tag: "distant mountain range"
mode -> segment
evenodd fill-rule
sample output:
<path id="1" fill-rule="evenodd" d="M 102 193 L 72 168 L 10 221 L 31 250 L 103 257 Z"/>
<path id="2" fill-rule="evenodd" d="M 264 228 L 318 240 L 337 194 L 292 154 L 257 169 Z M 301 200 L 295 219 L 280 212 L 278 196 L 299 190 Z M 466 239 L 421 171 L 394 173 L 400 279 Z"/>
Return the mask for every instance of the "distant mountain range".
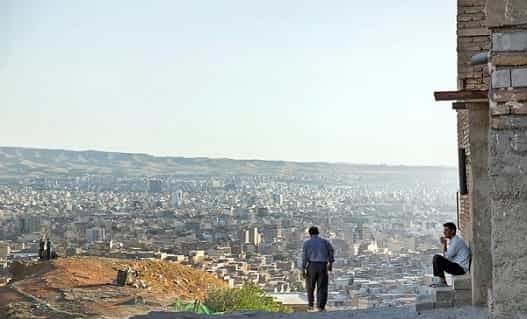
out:
<path id="1" fill-rule="evenodd" d="M 158 175 L 217 175 L 221 176 L 230 175 L 316 175 L 364 173 L 370 171 L 377 173 L 399 171 L 428 172 L 432 171 L 436 172 L 445 170 L 450 172 L 454 169 L 450 167 L 423 167 L 345 164 L 288 162 L 284 161 L 243 160 L 207 158 L 159 157 L 146 154 L 141 154 L 95 151 L 77 151 L 46 149 L 11 147 L 0 147 L 0 178 L 38 177 L 64 175 L 72 175 L 76 176 L 88 174 L 101 175 L 153 176 Z"/>

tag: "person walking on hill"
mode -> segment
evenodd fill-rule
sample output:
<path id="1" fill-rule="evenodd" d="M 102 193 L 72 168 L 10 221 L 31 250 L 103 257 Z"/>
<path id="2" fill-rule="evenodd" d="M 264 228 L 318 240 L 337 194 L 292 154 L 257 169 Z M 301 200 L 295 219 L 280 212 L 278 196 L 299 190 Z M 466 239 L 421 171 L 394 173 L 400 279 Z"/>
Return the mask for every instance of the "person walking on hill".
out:
<path id="1" fill-rule="evenodd" d="M 316 288 L 317 311 L 324 311 L 327 302 L 328 290 L 328 271 L 332 271 L 332 266 L 334 262 L 334 249 L 329 241 L 319 236 L 319 229 L 313 225 L 309 230 L 310 239 L 306 240 L 303 245 L 302 274 L 306 281 L 306 285 L 308 301 L 308 311 L 314 311 L 314 292 Z"/>

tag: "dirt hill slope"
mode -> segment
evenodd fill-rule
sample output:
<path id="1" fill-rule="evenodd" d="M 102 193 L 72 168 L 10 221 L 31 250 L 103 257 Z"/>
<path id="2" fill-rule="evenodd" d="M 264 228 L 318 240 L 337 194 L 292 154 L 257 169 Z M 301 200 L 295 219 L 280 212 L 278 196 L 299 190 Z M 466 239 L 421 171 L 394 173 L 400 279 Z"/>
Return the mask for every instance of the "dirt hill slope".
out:
<path id="1" fill-rule="evenodd" d="M 137 261 L 91 257 L 80 257 L 53 260 L 48 262 L 28 263 L 15 263 L 11 269 L 15 282 L 13 287 L 22 293 L 48 304 L 56 310 L 74 314 L 78 313 L 96 316 L 102 315 L 118 318 L 147 312 L 151 310 L 157 310 L 164 309 L 178 298 L 189 300 L 203 300 L 206 296 L 209 287 L 225 286 L 224 282 L 210 275 L 179 264 L 157 261 Z M 112 284 L 116 278 L 117 270 L 129 267 L 136 271 L 143 288 L 135 288 L 131 286 L 122 287 Z"/>

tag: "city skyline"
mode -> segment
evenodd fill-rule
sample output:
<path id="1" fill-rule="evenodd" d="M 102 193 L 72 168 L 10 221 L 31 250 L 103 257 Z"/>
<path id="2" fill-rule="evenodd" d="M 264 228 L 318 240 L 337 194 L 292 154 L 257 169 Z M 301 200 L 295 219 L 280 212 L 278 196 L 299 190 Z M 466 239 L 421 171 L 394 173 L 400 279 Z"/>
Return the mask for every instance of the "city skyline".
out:
<path id="1" fill-rule="evenodd" d="M 0 5 L 7 16 L 0 23 L 0 37 L 5 39 L 0 54 L 0 102 L 3 106 L 3 124 L 0 128 L 0 145 L 57 149 L 113 151 L 171 156 L 274 160 L 312 162 L 423 165 L 456 165 L 455 116 L 447 105 L 434 105 L 432 91 L 455 86 L 455 70 L 444 65 L 455 65 L 455 41 L 449 41 L 455 34 L 455 6 L 414 1 L 399 7 L 385 0 L 382 6 L 335 1 L 320 5 L 314 1 L 280 3 L 276 1 L 258 5 L 229 1 L 201 7 L 199 3 L 155 2 L 143 7 L 140 3 L 111 2 L 72 3 L 64 1 L 22 3 L 8 0 Z"/>
<path id="2" fill-rule="evenodd" d="M 337 165 L 325 170 L 300 171 L 288 163 L 285 170 L 272 170 L 273 164 L 252 162 L 248 166 L 263 168 L 251 173 L 237 171 L 225 164 L 218 173 L 198 167 L 188 170 L 200 161 L 164 159 L 159 162 L 189 164 L 165 173 L 161 170 L 154 176 L 126 174 L 126 166 L 155 167 L 157 163 L 133 165 L 145 157 L 132 155 L 132 162 L 126 156 L 111 154 L 75 154 L 0 149 L 0 158 L 19 162 L 17 177 L 4 176 L 0 188 L 0 286 L 15 278 L 17 289 L 24 289 L 26 282 L 8 272 L 22 262 L 33 262 L 38 266 L 50 263 L 62 268 L 59 279 L 63 282 L 72 282 L 76 297 L 51 301 L 55 307 L 83 307 L 81 313 L 109 313 L 110 308 L 115 318 L 129 318 L 128 309 L 139 310 L 134 303 L 125 309 L 119 299 L 130 298 L 131 293 L 164 304 L 180 297 L 182 280 L 192 287 L 202 282 L 205 273 L 230 288 L 242 288 L 249 282 L 266 294 L 300 311 L 305 308 L 305 286 L 301 275 L 302 246 L 310 226 L 317 225 L 323 237 L 330 240 L 335 250 L 335 267 L 330 276 L 328 306 L 331 310 L 342 310 L 405 306 L 415 303 L 417 290 L 430 270 L 430 253 L 438 250 L 436 237 L 444 220 L 455 220 L 456 170 L 440 168 L 417 169 L 407 168 L 357 167 L 350 169 L 344 165 Z M 50 300 L 45 291 L 54 274 L 42 273 L 38 278 L 43 282 L 32 282 L 31 287 L 41 287 L 40 299 Z M 47 175 L 23 174 L 24 170 L 34 171 L 33 166 Z M 174 279 L 166 280 L 164 269 L 171 267 Z M 97 162 L 115 174 L 108 174 L 93 166 Z M 60 167 L 45 167 L 45 161 L 60 163 Z M 77 280 L 81 272 L 86 286 L 80 287 Z M 123 271 L 133 274 L 129 281 L 122 279 Z M 85 173 L 77 163 L 82 163 L 91 173 Z M 187 275 L 192 270 L 199 271 L 198 277 Z M 304 165 L 317 168 L 331 165 Z M 16 160 L 17 156 L 25 156 L 27 160 Z M 174 270 L 186 271 L 182 274 L 173 274 Z M 287 296 L 296 296 L 294 303 Z M 49 318 L 55 318 L 51 308 Z M 2 165 L 13 166 L 3 160 Z"/>

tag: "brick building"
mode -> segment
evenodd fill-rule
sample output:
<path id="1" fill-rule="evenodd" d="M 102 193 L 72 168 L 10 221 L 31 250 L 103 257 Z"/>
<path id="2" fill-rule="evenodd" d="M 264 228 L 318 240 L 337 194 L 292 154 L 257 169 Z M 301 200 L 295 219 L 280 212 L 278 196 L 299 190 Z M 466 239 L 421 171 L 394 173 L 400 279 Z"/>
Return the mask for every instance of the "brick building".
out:
<path id="1" fill-rule="evenodd" d="M 457 112 L 460 184 L 460 193 L 458 197 L 458 222 L 461 234 L 472 249 L 472 301 L 474 305 L 487 304 L 494 318 L 527 318 L 527 246 L 524 242 L 527 235 L 527 128 L 527 0 L 458 0 L 457 31 L 458 55 L 458 91 L 435 92 L 436 101 L 453 101 L 452 107 Z"/>

